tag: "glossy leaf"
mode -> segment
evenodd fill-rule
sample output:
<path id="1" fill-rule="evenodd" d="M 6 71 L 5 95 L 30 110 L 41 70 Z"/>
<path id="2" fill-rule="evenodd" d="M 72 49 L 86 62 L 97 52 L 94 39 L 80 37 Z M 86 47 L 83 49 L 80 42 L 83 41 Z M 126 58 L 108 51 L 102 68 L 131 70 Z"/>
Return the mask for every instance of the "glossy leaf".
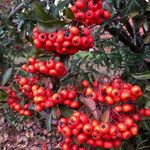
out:
<path id="1" fill-rule="evenodd" d="M 148 72 L 137 73 L 132 75 L 133 77 L 139 80 L 145 80 L 150 79 L 150 71 L 146 71 Z"/>
<path id="2" fill-rule="evenodd" d="M 38 24 L 39 29 L 44 32 L 46 33 L 53 32 L 65 26 L 66 23 L 64 21 L 58 20 L 54 20 L 54 21 L 40 22 Z"/>
<path id="3" fill-rule="evenodd" d="M 96 104 L 95 101 L 90 98 L 87 98 L 82 96 L 81 98 L 80 96 L 80 100 L 88 107 L 91 112 L 92 115 L 93 113 L 94 118 L 98 120 L 99 118 L 99 114 L 100 116 L 99 111 L 99 110 L 100 109 L 96 108 Z"/>
<path id="4" fill-rule="evenodd" d="M 6 70 L 3 75 L 2 80 L 2 84 L 3 86 L 7 83 L 10 78 L 12 74 L 13 68 L 10 68 Z"/>
<path id="5" fill-rule="evenodd" d="M 50 115 L 49 113 L 46 120 L 46 127 L 48 132 L 52 131 L 51 130 L 52 120 L 52 113 L 50 111 Z"/>
<path id="6" fill-rule="evenodd" d="M 146 87 L 146 91 L 150 91 L 150 85 L 147 85 Z"/>
<path id="7" fill-rule="evenodd" d="M 56 19 L 52 16 L 46 13 L 42 5 L 38 3 L 34 3 L 34 10 L 39 19 L 45 21 L 51 20 L 55 20 Z"/>
<path id="8" fill-rule="evenodd" d="M 61 114 L 63 117 L 69 118 L 74 112 L 74 110 L 69 108 L 65 106 L 61 106 L 60 108 Z"/>
<path id="9" fill-rule="evenodd" d="M 6 94 L 3 90 L 0 89 L 0 100 L 4 100 L 7 96 L 7 92 Z"/>
<path id="10" fill-rule="evenodd" d="M 75 17 L 73 13 L 70 8 L 66 7 L 65 12 L 64 10 L 64 15 L 65 15 L 67 19 L 74 19 Z"/>

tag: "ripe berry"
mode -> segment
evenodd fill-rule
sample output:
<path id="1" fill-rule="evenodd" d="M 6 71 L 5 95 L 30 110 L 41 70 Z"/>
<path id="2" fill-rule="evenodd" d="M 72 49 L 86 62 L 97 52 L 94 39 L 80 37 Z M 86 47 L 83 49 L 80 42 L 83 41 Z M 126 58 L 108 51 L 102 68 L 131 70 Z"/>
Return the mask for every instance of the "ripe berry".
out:
<path id="1" fill-rule="evenodd" d="M 37 48 L 42 48 L 43 45 L 42 42 L 37 39 L 36 39 L 33 41 L 34 43 Z"/>
<path id="2" fill-rule="evenodd" d="M 75 5 L 78 9 L 83 10 L 85 7 L 84 1 L 83 3 L 81 0 L 77 0 L 75 3 Z"/>
<path id="3" fill-rule="evenodd" d="M 92 124 L 88 123 L 89 124 L 85 124 L 83 127 L 83 131 L 84 133 L 89 135 L 90 134 L 92 133 L 93 129 L 93 128 Z"/>
<path id="4" fill-rule="evenodd" d="M 31 112 L 29 110 L 25 110 L 24 112 L 24 116 L 28 116 L 26 117 L 31 116 Z"/>
<path id="5" fill-rule="evenodd" d="M 109 149 L 113 148 L 113 143 L 108 141 L 105 141 L 104 144 L 104 148 L 108 148 Z"/>
<path id="6" fill-rule="evenodd" d="M 72 40 L 72 44 L 77 47 L 79 47 L 81 43 L 81 39 L 80 36 L 74 36 Z"/>
<path id="7" fill-rule="evenodd" d="M 79 144 L 83 143 L 87 138 L 87 136 L 83 133 L 82 133 L 77 136 L 77 140 Z"/>
<path id="8" fill-rule="evenodd" d="M 107 20 L 110 18 L 110 13 L 108 11 L 104 10 L 103 13 L 104 18 Z"/>
<path id="9" fill-rule="evenodd" d="M 70 29 L 71 34 L 75 35 L 79 35 L 79 31 L 80 32 L 78 28 L 76 26 L 72 26 Z"/>
<path id="10" fill-rule="evenodd" d="M 101 123 L 100 124 L 100 133 L 104 134 L 109 132 L 110 129 L 110 125 L 108 123 L 104 122 L 103 122 Z"/>
<path id="11" fill-rule="evenodd" d="M 89 84 L 87 80 L 82 80 L 82 84 L 81 82 L 82 86 L 84 86 L 86 89 L 89 85 Z"/>
<path id="12" fill-rule="evenodd" d="M 150 108 L 145 108 L 144 111 L 144 116 L 149 117 L 150 115 Z"/>
<path id="13" fill-rule="evenodd" d="M 120 123 L 119 122 L 117 126 L 120 132 L 125 132 L 127 129 L 127 125 L 125 123 L 121 122 Z"/>
<path id="14" fill-rule="evenodd" d="M 40 33 L 38 39 L 40 42 L 45 42 L 47 38 L 47 37 L 46 33 Z"/>
<path id="15" fill-rule="evenodd" d="M 130 112 L 135 108 L 131 105 L 129 104 L 126 104 L 122 105 L 122 111 L 125 112 Z"/>
<path id="16" fill-rule="evenodd" d="M 131 137 L 131 133 L 128 131 L 126 131 L 121 134 L 122 139 L 125 139 L 126 140 L 130 138 Z"/>
<path id="17" fill-rule="evenodd" d="M 62 129 L 62 134 L 66 136 L 66 137 L 71 136 L 72 132 L 70 128 L 68 126 L 64 126 Z"/>
<path id="18" fill-rule="evenodd" d="M 90 19 L 94 18 L 94 12 L 92 10 L 88 10 L 86 13 L 86 18 Z"/>

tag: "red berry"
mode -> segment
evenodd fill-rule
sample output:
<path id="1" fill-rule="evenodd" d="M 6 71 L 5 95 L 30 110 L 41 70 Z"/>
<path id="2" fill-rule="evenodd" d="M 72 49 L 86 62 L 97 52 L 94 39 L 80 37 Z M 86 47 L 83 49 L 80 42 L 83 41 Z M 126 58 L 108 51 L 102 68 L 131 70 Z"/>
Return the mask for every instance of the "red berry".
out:
<path id="1" fill-rule="evenodd" d="M 78 27 L 74 26 L 73 26 L 69 29 L 71 33 L 71 34 L 76 35 L 78 35 L 80 31 Z"/>
<path id="2" fill-rule="evenodd" d="M 40 33 L 38 39 L 40 42 L 45 42 L 47 38 L 47 34 L 45 33 Z"/>
<path id="3" fill-rule="evenodd" d="M 110 13 L 108 11 L 104 10 L 103 13 L 104 18 L 108 20 L 109 18 L 110 20 Z"/>

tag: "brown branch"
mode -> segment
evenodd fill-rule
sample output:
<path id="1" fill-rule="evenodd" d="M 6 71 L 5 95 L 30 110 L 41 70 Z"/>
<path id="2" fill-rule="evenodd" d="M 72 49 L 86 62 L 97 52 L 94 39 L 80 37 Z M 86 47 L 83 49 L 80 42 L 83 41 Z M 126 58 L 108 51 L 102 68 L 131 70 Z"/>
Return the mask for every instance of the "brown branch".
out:
<path id="1" fill-rule="evenodd" d="M 3 7 L 7 9 L 8 7 L 3 4 L 0 4 L 0 7 Z"/>
<path id="2" fill-rule="evenodd" d="M 25 7 L 25 3 L 23 2 L 17 6 L 13 9 L 11 11 L 9 15 L 8 14 L 8 19 L 12 18 L 14 15 Z"/>
<path id="3" fill-rule="evenodd" d="M 140 53 L 141 52 L 141 48 L 137 47 L 132 41 L 132 40 L 127 34 L 125 31 L 123 31 L 120 29 L 113 27 L 111 28 L 107 28 L 107 31 L 114 36 L 118 36 L 118 38 L 121 42 L 130 47 L 131 51 L 135 52 L 136 53 Z"/>

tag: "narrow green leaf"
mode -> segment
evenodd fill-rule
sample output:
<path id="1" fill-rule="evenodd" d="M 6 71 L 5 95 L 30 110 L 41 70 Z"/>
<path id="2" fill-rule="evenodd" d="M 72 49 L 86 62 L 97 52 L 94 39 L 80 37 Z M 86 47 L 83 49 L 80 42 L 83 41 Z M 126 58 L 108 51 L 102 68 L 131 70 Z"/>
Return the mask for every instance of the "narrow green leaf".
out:
<path id="1" fill-rule="evenodd" d="M 69 108 L 65 106 L 61 106 L 60 109 L 62 117 L 63 116 L 67 118 L 68 118 L 73 114 L 74 110 Z"/>
<path id="2" fill-rule="evenodd" d="M 150 85 L 147 85 L 146 87 L 146 91 L 150 91 Z"/>
<path id="3" fill-rule="evenodd" d="M 10 78 L 12 74 L 13 68 L 8 68 L 10 69 L 7 69 L 3 75 L 2 80 L 2 85 L 4 86 Z"/>
<path id="4" fill-rule="evenodd" d="M 60 15 L 58 14 L 64 9 L 67 4 L 67 2 L 65 1 L 61 1 L 56 7 L 53 13 L 54 16 Z"/>
<path id="5" fill-rule="evenodd" d="M 132 74 L 133 77 L 139 80 L 145 80 L 150 79 L 150 71 L 146 71 L 148 72 L 136 73 L 137 74 Z"/>
<path id="6" fill-rule="evenodd" d="M 150 108 L 150 100 L 149 98 L 145 105 L 145 108 Z"/>
<path id="7" fill-rule="evenodd" d="M 7 93 L 6 93 L 2 90 L 0 88 L 0 100 L 3 100 L 8 96 Z"/>
<path id="8" fill-rule="evenodd" d="M 46 127 L 48 132 L 52 131 L 51 130 L 52 120 L 52 114 L 50 113 L 47 118 L 46 121 Z"/>
<path id="9" fill-rule="evenodd" d="M 1 36 L 4 32 L 2 28 L 0 26 L 0 34 Z"/>
<path id="10" fill-rule="evenodd" d="M 39 29 L 44 32 L 49 33 L 49 32 L 53 32 L 65 26 L 67 24 L 63 21 L 59 20 L 53 20 L 55 21 L 51 21 L 39 22 L 38 25 Z"/>
<path id="11" fill-rule="evenodd" d="M 73 13 L 70 8 L 66 7 L 64 12 L 64 16 L 65 15 L 67 19 L 74 19 L 75 17 Z"/>
<path id="12" fill-rule="evenodd" d="M 41 20 L 46 21 L 50 20 L 54 20 L 56 19 L 52 16 L 46 13 L 42 5 L 38 3 L 35 2 L 34 5 L 34 10 L 36 14 L 39 18 Z"/>

